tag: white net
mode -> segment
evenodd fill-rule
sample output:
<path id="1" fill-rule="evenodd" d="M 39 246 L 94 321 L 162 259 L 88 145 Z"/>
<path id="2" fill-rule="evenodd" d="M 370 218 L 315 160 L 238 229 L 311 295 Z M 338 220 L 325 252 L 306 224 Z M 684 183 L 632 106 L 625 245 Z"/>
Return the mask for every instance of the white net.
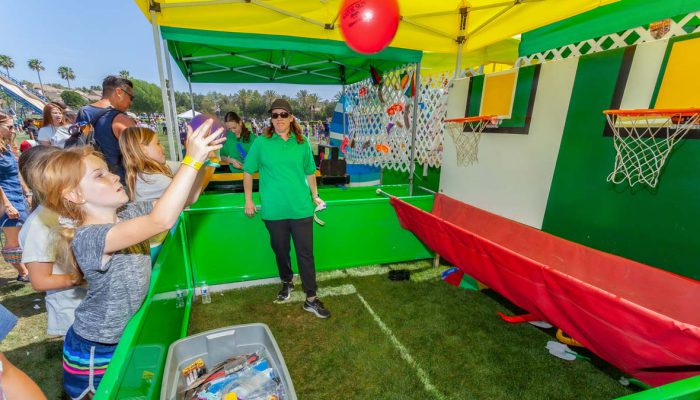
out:
<path id="1" fill-rule="evenodd" d="M 347 86 L 345 93 L 348 99 L 349 124 L 347 130 L 350 144 L 346 158 L 350 163 L 367 164 L 407 172 L 410 167 L 410 162 L 414 99 L 411 95 L 411 86 L 415 67 L 411 65 L 383 73 L 383 83 L 375 86 L 370 78 Z M 438 168 L 441 163 L 444 123 L 447 101 L 447 88 L 450 82 L 446 75 L 429 77 L 421 78 L 420 90 L 415 90 L 418 97 L 418 127 L 416 135 L 416 162 Z"/>
<path id="2" fill-rule="evenodd" d="M 466 166 L 478 162 L 478 150 L 479 144 L 483 130 L 490 124 L 498 122 L 495 118 L 483 117 L 484 118 L 466 120 L 460 119 L 453 121 L 449 120 L 445 121 L 450 136 L 454 144 L 456 152 L 458 166 Z"/>
<path id="3" fill-rule="evenodd" d="M 675 144 L 691 130 L 700 128 L 699 113 L 688 115 L 679 113 L 638 115 L 621 115 L 613 113 L 606 113 L 606 117 L 614 135 L 613 142 L 617 154 L 615 160 L 614 170 L 609 175 L 607 180 L 616 184 L 627 181 L 631 187 L 638 183 L 646 184 L 652 188 L 656 187 L 662 169 Z"/>

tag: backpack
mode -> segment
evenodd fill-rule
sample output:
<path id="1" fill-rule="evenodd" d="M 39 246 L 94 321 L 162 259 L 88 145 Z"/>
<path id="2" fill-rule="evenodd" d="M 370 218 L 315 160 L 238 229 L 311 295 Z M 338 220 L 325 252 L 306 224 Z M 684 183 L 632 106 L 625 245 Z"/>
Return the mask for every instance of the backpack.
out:
<path id="1" fill-rule="evenodd" d="M 99 151 L 99 146 L 95 139 L 95 135 L 94 126 L 98 120 L 105 116 L 105 115 L 114 108 L 109 107 L 94 115 L 92 119 L 86 121 L 83 111 L 81 110 L 78 115 L 77 122 L 69 126 L 68 131 L 70 137 L 66 139 L 64 148 L 66 148 L 89 145 Z"/>

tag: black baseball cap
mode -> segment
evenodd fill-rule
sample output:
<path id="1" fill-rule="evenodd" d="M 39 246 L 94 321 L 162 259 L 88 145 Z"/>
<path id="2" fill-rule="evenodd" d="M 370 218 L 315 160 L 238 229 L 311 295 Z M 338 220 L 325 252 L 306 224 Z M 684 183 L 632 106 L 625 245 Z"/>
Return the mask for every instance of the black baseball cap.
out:
<path id="1" fill-rule="evenodd" d="M 282 109 L 286 111 L 291 114 L 293 114 L 292 109 L 292 108 L 289 102 L 283 99 L 279 98 L 273 101 L 268 112 L 272 112 L 273 109 Z"/>

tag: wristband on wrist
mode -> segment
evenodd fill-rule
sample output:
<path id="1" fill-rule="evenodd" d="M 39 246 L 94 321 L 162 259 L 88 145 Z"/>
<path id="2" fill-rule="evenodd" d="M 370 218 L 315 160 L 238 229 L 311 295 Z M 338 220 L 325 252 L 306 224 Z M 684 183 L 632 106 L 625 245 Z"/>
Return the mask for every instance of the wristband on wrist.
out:
<path id="1" fill-rule="evenodd" d="M 201 168 L 202 164 L 201 162 L 198 162 L 194 160 L 191 156 L 187 155 L 182 159 L 182 164 L 185 165 L 189 166 L 195 169 L 195 170 L 199 170 Z"/>

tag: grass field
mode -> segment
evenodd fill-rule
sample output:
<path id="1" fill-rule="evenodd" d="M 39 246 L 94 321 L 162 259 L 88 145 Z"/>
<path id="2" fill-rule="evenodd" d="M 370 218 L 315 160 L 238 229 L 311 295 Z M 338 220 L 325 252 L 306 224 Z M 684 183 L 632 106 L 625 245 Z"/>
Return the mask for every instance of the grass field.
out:
<path id="1" fill-rule="evenodd" d="M 473 292 L 456 288 L 439 280 L 439 270 L 432 269 L 426 262 L 391 267 L 413 269 L 412 281 L 394 282 L 387 279 L 385 266 L 319 274 L 322 300 L 334 315 L 328 320 L 320 320 L 301 309 L 301 293 L 284 303 L 273 302 L 278 286 L 260 286 L 213 294 L 211 305 L 195 304 L 191 317 L 190 334 L 243 323 L 262 322 L 269 326 L 282 352 L 300 399 L 499 399 L 539 400 L 546 399 L 610 399 L 631 393 L 631 389 L 622 386 L 617 381 L 623 373 L 584 351 L 593 361 L 565 361 L 551 356 L 545 348 L 547 341 L 553 339 L 554 329 L 542 330 L 528 324 L 512 325 L 502 322 L 496 312 L 516 313 L 520 311 L 492 291 Z"/>
<path id="2" fill-rule="evenodd" d="M 24 371 L 37 382 L 49 399 L 62 399 L 62 339 L 46 336 L 47 322 L 46 311 L 43 293 L 34 292 L 29 284 L 18 283 L 15 279 L 17 275 L 16 269 L 0 260 L 0 302 L 18 317 L 18 324 L 14 329 L 0 344 L 0 352 L 4 353 L 9 360 Z"/>

